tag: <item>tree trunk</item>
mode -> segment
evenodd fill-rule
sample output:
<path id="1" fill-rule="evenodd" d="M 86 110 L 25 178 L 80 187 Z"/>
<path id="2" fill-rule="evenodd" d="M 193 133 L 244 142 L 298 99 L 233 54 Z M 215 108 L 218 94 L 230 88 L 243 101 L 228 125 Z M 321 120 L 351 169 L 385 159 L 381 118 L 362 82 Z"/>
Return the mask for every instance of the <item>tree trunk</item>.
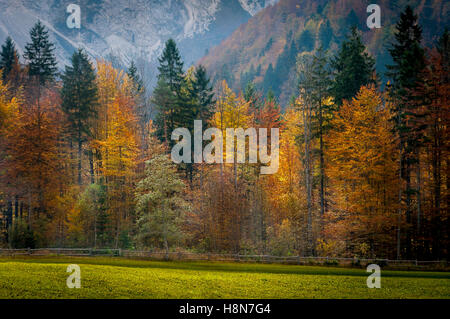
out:
<path id="1" fill-rule="evenodd" d="M 165 260 L 169 260 L 169 248 L 168 241 L 166 236 L 164 236 L 164 244 L 165 256 Z"/>
<path id="2" fill-rule="evenodd" d="M 324 177 L 324 155 L 323 134 L 323 127 L 322 108 L 322 104 L 320 103 L 319 115 L 319 119 L 320 151 L 320 205 L 321 231 L 323 227 L 323 221 L 325 210 L 325 202 Z"/>
<path id="3" fill-rule="evenodd" d="M 81 186 L 82 184 L 82 172 L 81 174 L 82 166 L 82 144 L 81 133 L 79 130 L 78 135 L 78 185 Z"/>
<path id="4" fill-rule="evenodd" d="M 432 162 L 433 170 L 433 199 L 432 228 L 434 230 L 433 235 L 433 242 L 432 246 L 433 256 L 434 259 L 438 259 L 440 258 L 442 234 L 441 232 L 442 226 L 440 206 L 441 196 L 441 177 L 440 170 L 441 166 L 440 159 L 440 147 L 439 142 L 436 136 L 433 149 L 433 158 Z"/>
<path id="5" fill-rule="evenodd" d="M 12 223 L 13 217 L 13 204 L 11 200 L 9 200 L 7 201 L 6 218 L 6 229 L 8 230 Z"/>
<path id="6" fill-rule="evenodd" d="M 310 120 L 311 116 L 309 108 L 305 102 L 304 105 L 303 113 L 304 127 L 304 132 L 305 156 L 304 165 L 305 183 L 307 199 L 307 232 L 306 237 L 307 244 L 306 251 L 307 255 L 311 255 L 312 253 L 313 242 L 312 237 L 312 194 L 311 171 L 311 165 L 310 142 Z"/>
<path id="7" fill-rule="evenodd" d="M 412 220 L 411 217 L 412 213 L 411 206 L 411 191 L 412 193 L 411 184 L 411 167 L 409 161 L 407 161 L 406 166 L 405 176 L 406 186 L 406 228 L 407 226 L 406 233 L 406 241 L 405 245 L 406 253 L 406 258 L 409 259 L 411 258 L 411 251 L 412 253 L 411 244 L 411 224 Z"/>
<path id="8" fill-rule="evenodd" d="M 402 182 L 403 178 L 402 177 L 403 167 L 402 150 L 402 146 L 400 141 L 399 162 L 399 175 L 398 184 L 399 182 L 398 189 L 398 206 L 397 227 L 397 254 L 396 258 L 398 261 L 401 257 L 401 232 L 402 210 Z"/>
<path id="9" fill-rule="evenodd" d="M 19 209 L 19 199 L 17 195 L 16 194 L 15 199 L 14 215 L 15 219 L 19 218 L 18 217 Z"/>
<path id="10" fill-rule="evenodd" d="M 39 218 L 39 214 L 44 211 L 44 196 L 42 186 L 42 171 L 40 167 L 38 177 L 39 175 L 38 187 L 37 192 L 38 190 L 38 207 L 36 211 L 37 213 L 36 217 Z M 37 144 L 39 145 L 42 143 L 41 138 L 41 130 L 42 126 L 40 101 L 41 91 L 41 87 L 40 78 L 38 75 L 37 79 L 38 83 L 37 82 L 38 90 L 37 100 L 38 114 L 38 131 Z M 38 151 L 38 156 L 37 161 L 38 165 L 41 165 L 42 159 L 42 157 L 41 150 Z"/>
<path id="11" fill-rule="evenodd" d="M 97 246 L 97 213 L 95 213 L 94 218 L 94 248 L 98 247 Z"/>
<path id="12" fill-rule="evenodd" d="M 91 184 L 94 184 L 95 182 L 94 162 L 92 149 L 90 149 L 89 152 L 89 160 L 90 174 Z"/>
<path id="13" fill-rule="evenodd" d="M 28 210 L 27 219 L 29 228 L 32 229 L 32 214 L 31 199 L 31 195 L 29 192 L 28 197 Z"/>
<path id="14" fill-rule="evenodd" d="M 418 239 L 422 237 L 420 233 L 421 229 L 421 217 L 422 213 L 421 211 L 422 207 L 421 194 L 421 170 L 420 157 L 420 153 L 418 149 L 417 154 L 417 161 L 418 159 L 417 166 L 417 215 L 416 236 L 416 241 L 418 242 L 416 255 L 416 259 L 420 259 L 422 255 L 422 241 Z"/>
<path id="15" fill-rule="evenodd" d="M 73 181 L 75 184 L 75 166 L 74 168 L 75 163 L 74 154 L 74 149 L 73 140 L 74 139 L 70 138 L 70 167 L 72 183 Z"/>

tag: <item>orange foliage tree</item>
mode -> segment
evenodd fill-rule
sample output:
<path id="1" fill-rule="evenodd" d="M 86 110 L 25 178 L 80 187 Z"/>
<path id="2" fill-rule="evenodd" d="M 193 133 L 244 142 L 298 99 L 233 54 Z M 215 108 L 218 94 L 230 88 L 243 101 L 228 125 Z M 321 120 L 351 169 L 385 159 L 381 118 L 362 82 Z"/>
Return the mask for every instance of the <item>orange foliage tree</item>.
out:
<path id="1" fill-rule="evenodd" d="M 374 86 L 363 86 L 355 98 L 350 101 L 345 101 L 333 120 L 333 128 L 327 137 L 329 148 L 329 163 L 327 170 L 330 177 L 335 203 L 328 215 L 328 222 L 326 230 L 326 238 L 337 241 L 342 241 L 346 243 L 347 252 L 374 257 L 382 252 L 384 256 L 392 255 L 395 239 L 393 228 L 396 220 L 394 215 L 396 204 L 397 187 L 395 137 L 392 132 L 392 124 L 389 120 L 390 116 L 390 103 L 384 102 Z"/>

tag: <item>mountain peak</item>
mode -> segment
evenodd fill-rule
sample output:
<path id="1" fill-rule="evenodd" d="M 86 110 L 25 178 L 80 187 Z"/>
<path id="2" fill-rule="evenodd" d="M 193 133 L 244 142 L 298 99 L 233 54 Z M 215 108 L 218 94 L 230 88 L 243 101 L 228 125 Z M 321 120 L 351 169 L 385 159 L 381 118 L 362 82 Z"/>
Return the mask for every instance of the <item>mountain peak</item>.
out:
<path id="1" fill-rule="evenodd" d="M 0 41 L 4 41 L 9 34 L 15 41 L 20 53 L 29 39 L 29 31 L 39 18 L 49 30 L 51 38 L 56 44 L 56 51 L 60 69 L 69 62 L 70 56 L 77 47 L 83 46 L 92 58 L 113 58 L 123 65 L 128 65 L 131 60 L 145 60 L 152 65 L 163 48 L 165 40 L 172 37 L 178 42 L 183 42 L 182 49 L 186 60 L 195 61 L 201 57 L 207 49 L 223 40 L 237 27 L 274 0 L 181 0 L 159 1 L 123 0 L 93 0 L 77 1 L 81 9 L 81 29 L 69 29 L 66 24 L 68 5 L 74 1 L 67 0 L 49 0 L 45 1 L 23 0 L 0 0 Z M 199 45 L 194 45 L 194 40 L 206 38 L 212 41 L 200 41 Z M 194 51 L 188 48 L 195 47 Z"/>

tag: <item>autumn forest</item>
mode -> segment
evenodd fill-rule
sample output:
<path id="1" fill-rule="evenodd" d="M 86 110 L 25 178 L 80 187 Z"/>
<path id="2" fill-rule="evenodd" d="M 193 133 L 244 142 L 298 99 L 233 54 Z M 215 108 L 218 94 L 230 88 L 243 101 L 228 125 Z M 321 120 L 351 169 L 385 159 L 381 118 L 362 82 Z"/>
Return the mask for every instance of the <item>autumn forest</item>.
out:
<path id="1" fill-rule="evenodd" d="M 19 55 L 12 38 L 7 39 L 0 51 L 0 248 L 85 247 L 225 253 L 435 260 L 448 260 L 450 253 L 450 158 L 449 154 L 450 90 L 450 35 L 446 30 L 431 47 L 423 45 L 421 27 L 412 8 L 408 7 L 399 15 L 395 30 L 395 41 L 388 46 L 392 62 L 383 76 L 375 71 L 376 57 L 369 54 L 357 26 L 351 28 L 335 53 L 320 46 L 309 54 L 297 54 L 295 66 L 297 78 L 289 83 L 295 93 L 286 105 L 281 105 L 272 90 L 263 90 L 250 81 L 234 91 L 225 79 L 210 79 L 206 68 L 201 65 L 185 67 L 175 41 L 169 38 L 160 57 L 156 85 L 152 90 L 145 85 L 144 76 L 133 62 L 124 71 L 107 60 L 92 60 L 82 47 L 74 52 L 69 65 L 59 71 L 52 41 L 44 24 L 38 21 L 31 30 L 24 54 Z M 264 165 L 259 157 L 257 163 L 173 163 L 170 154 L 175 142 L 170 135 L 179 126 L 194 131 L 194 120 L 202 120 L 203 128 L 216 127 L 224 131 L 229 128 L 279 128 L 279 168 L 275 174 L 259 174 Z"/>

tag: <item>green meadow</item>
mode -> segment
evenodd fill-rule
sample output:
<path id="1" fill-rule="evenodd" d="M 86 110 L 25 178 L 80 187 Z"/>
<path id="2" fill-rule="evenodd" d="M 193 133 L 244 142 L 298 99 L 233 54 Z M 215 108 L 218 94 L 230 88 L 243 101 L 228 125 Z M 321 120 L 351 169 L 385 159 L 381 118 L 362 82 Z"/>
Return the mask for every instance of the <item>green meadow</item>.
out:
<path id="1" fill-rule="evenodd" d="M 170 262 L 98 257 L 17 257 L 0 258 L 0 298 L 181 298 L 450 298 L 450 272 L 381 271 L 381 289 L 368 289 L 366 283 L 368 273 L 363 269 L 344 268 L 320 266 L 303 266 L 271 264 L 200 262 Z M 78 264 L 81 270 L 81 288 L 69 289 L 65 283 L 69 275 L 66 271 L 69 264 Z"/>

